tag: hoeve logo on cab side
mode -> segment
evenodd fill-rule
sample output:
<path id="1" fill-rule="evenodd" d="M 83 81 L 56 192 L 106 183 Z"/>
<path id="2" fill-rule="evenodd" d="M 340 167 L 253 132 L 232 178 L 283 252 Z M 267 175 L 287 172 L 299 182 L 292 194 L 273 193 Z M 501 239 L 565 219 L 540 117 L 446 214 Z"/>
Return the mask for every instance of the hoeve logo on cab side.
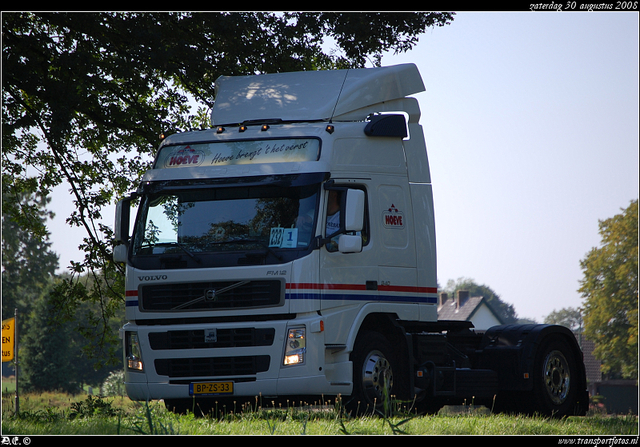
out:
<path id="1" fill-rule="evenodd" d="M 400 211 L 392 204 L 390 208 L 389 208 L 383 212 L 383 226 L 386 228 L 394 228 L 401 229 L 405 227 L 404 217 L 403 213 Z"/>

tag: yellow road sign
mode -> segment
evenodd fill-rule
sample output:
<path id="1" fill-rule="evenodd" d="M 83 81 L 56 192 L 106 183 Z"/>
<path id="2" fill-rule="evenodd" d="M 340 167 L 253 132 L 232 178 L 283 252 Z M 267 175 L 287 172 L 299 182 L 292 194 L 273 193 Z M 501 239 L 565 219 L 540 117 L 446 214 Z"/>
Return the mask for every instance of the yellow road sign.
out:
<path id="1" fill-rule="evenodd" d="M 11 318 L 2 321 L 2 362 L 12 361 L 14 357 L 15 345 L 15 318 Z"/>

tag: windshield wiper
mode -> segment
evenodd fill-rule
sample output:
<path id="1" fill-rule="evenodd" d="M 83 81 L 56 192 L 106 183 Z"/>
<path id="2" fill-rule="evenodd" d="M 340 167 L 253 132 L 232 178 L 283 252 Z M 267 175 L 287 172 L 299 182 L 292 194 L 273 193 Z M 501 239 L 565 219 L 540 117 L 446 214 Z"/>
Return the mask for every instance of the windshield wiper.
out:
<path id="1" fill-rule="evenodd" d="M 199 264 L 201 263 L 201 259 L 196 256 L 188 250 L 185 246 L 178 242 L 167 242 L 165 243 L 158 243 L 153 245 L 156 246 L 176 246 L 178 247 Z"/>
<path id="2" fill-rule="evenodd" d="M 249 280 L 245 280 L 220 289 L 214 289 L 215 295 L 216 297 L 223 293 L 241 286 L 246 284 L 250 282 Z M 205 299 L 204 295 L 188 302 L 182 304 L 171 309 L 172 310 L 179 310 L 201 301 Z"/>
<path id="3" fill-rule="evenodd" d="M 240 244 L 247 243 L 252 243 L 260 245 L 266 249 L 264 256 L 268 253 L 270 253 L 279 260 L 281 261 L 282 257 L 265 242 L 259 239 L 251 239 L 245 238 L 247 239 L 239 239 L 217 242 L 212 243 L 218 245 L 228 245 L 236 243 Z"/>

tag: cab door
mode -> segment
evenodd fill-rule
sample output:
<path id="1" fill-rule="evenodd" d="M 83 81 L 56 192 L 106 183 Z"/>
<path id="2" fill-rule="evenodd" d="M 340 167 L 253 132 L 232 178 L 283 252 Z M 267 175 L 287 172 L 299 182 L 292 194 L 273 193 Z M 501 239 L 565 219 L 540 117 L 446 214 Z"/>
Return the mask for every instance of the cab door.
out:
<path id="1" fill-rule="evenodd" d="M 319 250 L 319 289 L 321 296 L 321 309 L 323 315 L 339 315 L 335 321 L 352 321 L 359 308 L 367 302 L 378 298 L 378 271 L 377 260 L 370 240 L 371 236 L 370 223 L 368 184 L 364 182 L 344 181 L 336 180 L 331 185 L 326 187 L 323 192 L 322 233 L 324 238 L 322 246 Z M 362 212 L 363 223 L 360 231 L 344 231 L 338 235 L 330 237 L 336 221 L 332 208 L 335 204 L 334 200 L 337 192 L 340 206 L 339 212 L 345 214 L 346 219 L 354 203 L 346 200 L 350 190 L 360 191 L 364 201 Z M 328 344 L 338 341 L 343 336 L 342 332 L 349 330 L 350 324 L 336 325 L 331 331 L 327 330 L 325 336 L 336 340 L 326 340 Z M 350 225 L 343 218 L 341 225 Z M 357 240 L 361 241 L 361 248 L 356 244 Z"/>

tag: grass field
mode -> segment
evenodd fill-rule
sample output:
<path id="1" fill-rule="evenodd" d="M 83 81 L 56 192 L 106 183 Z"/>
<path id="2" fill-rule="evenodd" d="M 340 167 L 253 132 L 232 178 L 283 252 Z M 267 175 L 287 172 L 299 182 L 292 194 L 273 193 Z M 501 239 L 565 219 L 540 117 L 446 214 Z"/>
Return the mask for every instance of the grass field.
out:
<path id="1" fill-rule="evenodd" d="M 494 415 L 485 408 L 461 407 L 431 416 L 418 416 L 410 414 L 394 414 L 389 417 L 371 416 L 349 418 L 341 412 L 339 406 L 303 407 L 253 408 L 235 413 L 230 411 L 218 418 L 208 416 L 176 415 L 167 411 L 161 402 L 139 403 L 124 397 L 100 398 L 84 394 L 75 396 L 59 393 L 28 394 L 20 396 L 20 414 L 14 415 L 14 390 L 3 382 L 2 413 L 2 435 L 133 435 L 140 434 L 171 435 L 385 435 L 398 434 L 421 435 L 552 435 L 570 436 L 597 435 L 603 436 L 638 435 L 638 420 L 636 416 L 591 415 L 586 417 L 569 417 L 561 420 L 537 417 Z"/>

